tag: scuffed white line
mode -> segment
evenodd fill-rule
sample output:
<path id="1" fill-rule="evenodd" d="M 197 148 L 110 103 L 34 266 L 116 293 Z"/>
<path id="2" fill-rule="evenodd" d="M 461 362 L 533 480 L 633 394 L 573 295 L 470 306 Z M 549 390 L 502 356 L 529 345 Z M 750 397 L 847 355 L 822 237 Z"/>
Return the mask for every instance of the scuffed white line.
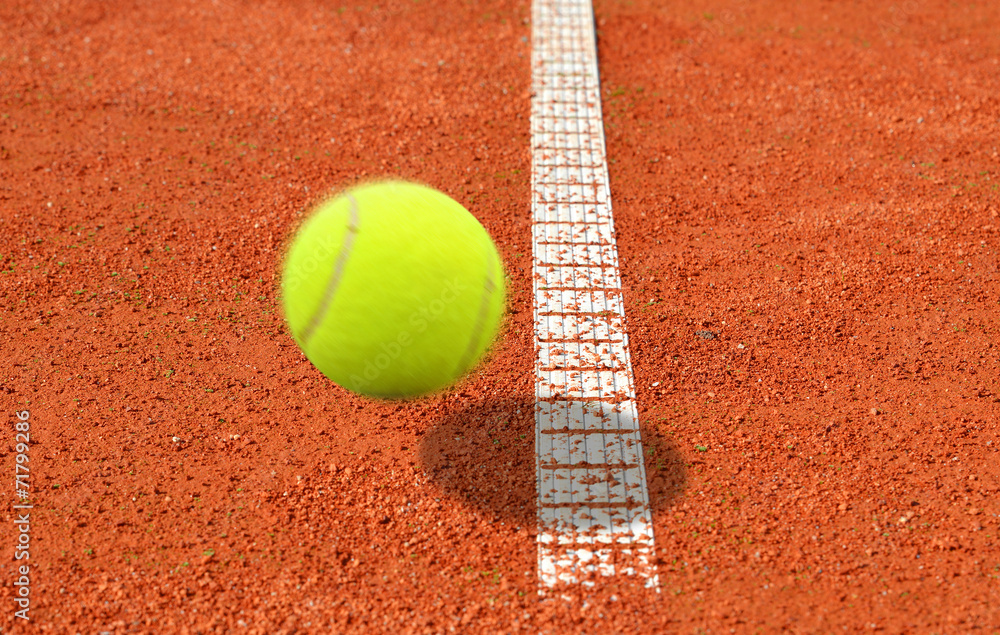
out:
<path id="1" fill-rule="evenodd" d="M 532 194 L 536 353 L 536 426 L 539 576 L 543 589 L 561 584 L 593 584 L 594 575 L 637 575 L 646 579 L 646 587 L 659 587 L 653 557 L 654 543 L 629 352 L 609 191 L 591 0 L 535 0 L 533 5 Z"/>

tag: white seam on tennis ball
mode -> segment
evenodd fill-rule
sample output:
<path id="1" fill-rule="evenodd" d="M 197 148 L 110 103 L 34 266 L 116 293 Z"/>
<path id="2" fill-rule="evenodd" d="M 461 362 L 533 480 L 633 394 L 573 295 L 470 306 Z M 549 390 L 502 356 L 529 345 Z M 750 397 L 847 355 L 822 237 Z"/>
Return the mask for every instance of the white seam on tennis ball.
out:
<path id="1" fill-rule="evenodd" d="M 486 278 L 479 309 L 468 344 L 456 368 L 458 373 L 464 373 L 471 369 L 467 367 L 471 362 L 482 337 L 489 311 L 490 302 L 496 287 L 492 263 L 487 263 Z M 488 256 L 492 256 L 492 249 L 487 249 Z"/>
<path id="2" fill-rule="evenodd" d="M 608 181 L 593 15 L 591 0 L 534 0 L 532 22 L 532 193 L 535 314 L 536 433 L 538 512 L 538 563 L 540 591 L 562 584 L 593 584 L 594 575 L 630 574 L 645 578 L 645 586 L 658 589 L 653 534 L 624 313 Z"/>
<path id="3" fill-rule="evenodd" d="M 305 328 L 302 335 L 302 341 L 305 346 L 314 332 L 322 322 L 329 308 L 341 280 L 346 263 L 352 249 L 355 238 L 358 231 L 359 219 L 359 206 L 354 196 L 349 193 L 345 195 L 350 203 L 349 220 L 346 234 L 331 277 L 326 287 L 322 301 Z"/>

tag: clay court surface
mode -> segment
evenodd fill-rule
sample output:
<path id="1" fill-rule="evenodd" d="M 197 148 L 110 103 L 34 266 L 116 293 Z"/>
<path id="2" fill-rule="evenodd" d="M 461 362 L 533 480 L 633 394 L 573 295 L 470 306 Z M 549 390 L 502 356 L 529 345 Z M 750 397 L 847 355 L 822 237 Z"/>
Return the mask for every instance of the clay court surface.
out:
<path id="1" fill-rule="evenodd" d="M 900 2 L 595 2 L 610 181 L 655 536 L 660 591 L 643 591 L 623 576 L 540 596 L 537 570 L 530 192 L 531 5 L 523 1 L 337 3 L 222 0 L 149 2 L 9 0 L 0 9 L 0 375 L 7 428 L 2 447 L 3 491 L 14 493 L 15 411 L 31 411 L 31 622 L 15 618 L 14 495 L 3 510 L 0 631 L 69 633 L 812 632 L 997 632 L 1000 628 L 1000 259 L 1000 7 L 996 3 Z M 492 356 L 464 382 L 438 396 L 410 402 L 378 402 L 351 395 L 325 379 L 299 352 L 283 323 L 279 282 L 282 253 L 309 205 L 328 192 L 380 176 L 401 176 L 438 187 L 464 204 L 495 238 L 509 275 L 509 311 Z"/>

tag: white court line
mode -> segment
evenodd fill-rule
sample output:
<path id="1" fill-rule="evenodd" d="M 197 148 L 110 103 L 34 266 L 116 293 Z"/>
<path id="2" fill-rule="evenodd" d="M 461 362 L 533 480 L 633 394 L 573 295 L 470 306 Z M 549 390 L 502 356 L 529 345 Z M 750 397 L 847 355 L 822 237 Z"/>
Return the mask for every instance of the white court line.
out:
<path id="1" fill-rule="evenodd" d="M 647 587 L 659 588 L 653 557 L 654 543 L 629 352 L 608 183 L 593 16 L 591 0 L 534 0 L 532 59 L 532 191 L 536 364 L 536 426 L 539 578 L 543 589 L 563 584 L 593 584 L 594 575 L 641 575 Z"/>

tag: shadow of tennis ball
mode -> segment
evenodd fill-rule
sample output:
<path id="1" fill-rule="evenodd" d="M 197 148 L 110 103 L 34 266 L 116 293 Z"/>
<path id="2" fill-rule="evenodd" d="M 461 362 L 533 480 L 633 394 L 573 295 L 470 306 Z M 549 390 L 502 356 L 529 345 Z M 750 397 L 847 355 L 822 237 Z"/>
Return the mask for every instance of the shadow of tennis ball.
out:
<path id="1" fill-rule="evenodd" d="M 659 514 L 669 510 L 677 496 L 682 493 L 687 484 L 687 470 L 685 462 L 670 437 L 653 424 L 640 423 L 640 428 L 644 452 L 644 461 L 651 514 L 655 521 Z"/>
<path id="2" fill-rule="evenodd" d="M 421 439 L 419 450 L 420 460 L 430 481 L 442 489 L 446 495 L 503 520 L 526 526 L 534 521 L 536 513 L 535 456 L 535 425 L 533 400 L 490 400 L 466 405 L 444 415 Z"/>
<path id="3" fill-rule="evenodd" d="M 419 457 L 430 481 L 442 489 L 445 494 L 498 519 L 521 524 L 535 522 L 537 505 L 535 431 L 535 401 L 514 399 L 485 401 L 465 405 L 445 414 L 420 440 Z M 685 463 L 666 434 L 659 433 L 655 426 L 641 425 L 650 507 L 653 516 L 669 508 L 686 483 Z"/>

